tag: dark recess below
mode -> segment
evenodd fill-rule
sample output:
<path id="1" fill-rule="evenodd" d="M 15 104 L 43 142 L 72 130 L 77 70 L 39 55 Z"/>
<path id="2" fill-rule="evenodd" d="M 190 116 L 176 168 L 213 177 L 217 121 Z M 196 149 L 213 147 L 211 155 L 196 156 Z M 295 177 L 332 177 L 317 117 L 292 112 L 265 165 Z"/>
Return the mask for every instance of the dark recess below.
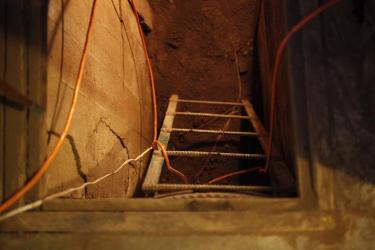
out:
<path id="1" fill-rule="evenodd" d="M 258 61 L 254 59 L 254 44 L 258 9 L 256 0 L 241 0 L 237 1 L 217 0 L 204 1 L 164 0 L 150 1 L 154 11 L 154 30 L 147 36 L 150 53 L 156 77 L 157 87 L 159 129 L 163 120 L 170 95 L 178 94 L 180 98 L 228 101 L 238 101 L 238 84 L 236 64 L 232 46 L 236 51 L 242 84 L 242 98 L 255 100 L 254 105 L 258 112 L 261 102 L 261 90 L 253 83 L 258 74 L 253 70 L 259 70 Z M 211 157 L 201 158 L 171 157 L 172 165 L 186 175 L 191 183 L 205 183 L 214 178 L 230 172 L 264 164 L 264 160 L 246 160 L 220 159 Z M 263 153 L 259 144 L 255 139 L 242 138 L 238 136 L 223 136 L 217 143 L 216 150 L 212 150 L 217 140 L 217 135 L 195 135 L 185 134 L 172 134 L 168 148 L 172 150 L 183 150 L 233 152 L 239 152 L 243 153 L 256 152 Z M 181 117 L 177 116 L 173 127 L 184 128 L 223 129 L 227 119 L 209 123 L 212 118 L 196 117 Z M 268 176 L 255 172 L 227 179 L 217 184 L 262 185 L 272 185 Z M 223 107 L 212 105 L 180 104 L 178 110 L 197 112 L 222 113 L 228 111 L 228 106 Z M 235 131 L 245 130 L 253 131 L 247 122 L 232 119 L 227 129 Z M 160 182 L 165 183 L 180 183 L 180 180 L 168 172 L 164 166 Z M 197 174 L 204 164 L 206 170 L 197 178 Z M 209 122 L 205 127 L 201 125 Z M 241 109 L 238 114 L 244 113 Z"/>

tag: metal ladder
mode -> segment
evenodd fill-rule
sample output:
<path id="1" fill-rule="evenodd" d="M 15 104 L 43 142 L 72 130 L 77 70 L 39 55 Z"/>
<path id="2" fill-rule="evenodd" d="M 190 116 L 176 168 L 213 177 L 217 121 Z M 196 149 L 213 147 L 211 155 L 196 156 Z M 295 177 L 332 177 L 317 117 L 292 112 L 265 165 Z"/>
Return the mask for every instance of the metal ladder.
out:
<path id="1" fill-rule="evenodd" d="M 267 152 L 267 147 L 268 135 L 256 113 L 251 103 L 247 100 L 242 100 L 242 102 L 226 102 L 198 100 L 179 99 L 178 95 L 171 95 L 166 113 L 158 140 L 164 145 L 169 156 L 178 157 L 202 157 L 211 156 L 227 158 L 248 159 L 265 159 Z M 280 154 L 276 148 L 272 146 L 272 162 L 270 172 L 277 175 L 270 178 L 281 180 L 276 180 L 277 185 L 265 186 L 225 185 L 213 184 L 183 184 L 161 183 L 159 181 L 162 170 L 164 159 L 160 150 L 154 150 L 142 188 L 146 193 L 165 191 L 181 191 L 185 190 L 206 191 L 241 191 L 276 192 L 295 188 L 293 175 L 281 159 Z M 175 132 L 217 134 L 232 135 L 254 137 L 258 140 L 265 154 L 245 153 L 210 152 L 202 151 L 184 151 L 168 150 L 168 145 L 171 134 Z M 255 131 L 233 131 L 183 128 L 173 128 L 174 118 L 177 116 L 198 116 L 249 120 Z M 194 112 L 185 112 L 177 111 L 177 107 L 179 103 L 203 104 L 227 106 L 239 106 L 244 108 L 246 115 L 218 114 Z M 282 174 L 282 178 L 276 178 Z M 287 172 L 281 174 L 282 171 Z"/>

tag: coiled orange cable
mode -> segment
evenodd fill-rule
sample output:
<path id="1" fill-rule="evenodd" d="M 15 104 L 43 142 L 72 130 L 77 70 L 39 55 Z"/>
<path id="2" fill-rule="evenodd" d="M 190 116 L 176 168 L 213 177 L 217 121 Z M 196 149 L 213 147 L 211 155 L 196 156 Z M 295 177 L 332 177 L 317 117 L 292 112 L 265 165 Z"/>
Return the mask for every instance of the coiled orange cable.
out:
<path id="1" fill-rule="evenodd" d="M 78 73 L 76 81 L 76 88 L 75 88 L 69 113 L 62 132 L 61 135 L 51 153 L 36 173 L 27 181 L 25 185 L 4 202 L 0 206 L 0 212 L 3 212 L 19 200 L 36 185 L 47 171 L 56 157 L 59 152 L 64 141 L 68 133 L 76 106 L 83 75 L 84 69 L 86 62 L 88 47 L 91 37 L 93 29 L 93 22 L 95 14 L 96 8 L 96 4 L 97 0 L 94 0 L 92 5 L 91 14 L 88 26 L 88 28 L 81 58 L 79 65 Z"/>

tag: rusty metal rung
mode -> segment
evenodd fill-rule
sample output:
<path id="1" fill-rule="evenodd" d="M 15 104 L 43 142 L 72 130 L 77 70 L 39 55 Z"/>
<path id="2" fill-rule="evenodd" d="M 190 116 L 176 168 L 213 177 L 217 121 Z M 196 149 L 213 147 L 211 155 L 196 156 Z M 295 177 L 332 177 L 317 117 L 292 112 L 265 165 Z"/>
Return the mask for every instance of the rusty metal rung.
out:
<path id="1" fill-rule="evenodd" d="M 238 119 L 249 119 L 249 117 L 248 116 L 234 115 L 216 114 L 212 113 L 208 113 L 192 112 L 167 112 L 166 115 L 177 115 L 194 116 L 198 116 L 215 117 L 227 118 Z"/>
<path id="2" fill-rule="evenodd" d="M 176 151 L 168 150 L 167 146 L 172 132 L 204 133 L 213 134 L 224 134 L 246 136 L 256 136 L 262 147 L 263 151 L 267 153 L 268 135 L 253 108 L 251 104 L 248 100 L 243 100 L 242 103 L 199 100 L 178 99 L 178 95 L 172 95 L 170 99 L 160 135 L 157 139 L 166 146 L 168 156 L 183 157 L 215 157 L 241 159 L 248 159 L 265 160 L 266 154 L 253 154 L 237 153 L 215 152 L 193 151 Z M 283 177 L 288 173 L 288 169 L 279 157 L 280 155 L 273 146 L 271 167 L 277 168 L 279 172 L 283 169 L 283 176 L 275 174 L 273 178 L 277 181 L 271 186 L 254 186 L 203 184 L 185 184 L 159 183 L 160 177 L 164 162 L 164 158 L 159 150 L 154 150 L 150 164 L 144 181 L 142 185 L 142 189 L 147 192 L 170 191 L 192 190 L 211 191 L 255 191 L 266 192 L 295 190 L 295 186 L 290 183 L 295 183 L 293 177 Z M 201 129 L 173 128 L 173 123 L 176 115 L 216 117 L 221 118 L 245 119 L 251 122 L 254 131 L 228 131 Z M 178 103 L 185 103 L 207 104 L 222 105 L 243 106 L 247 115 L 227 114 L 201 113 L 195 112 L 177 112 Z M 276 174 L 276 171 L 271 172 Z"/>
<path id="3" fill-rule="evenodd" d="M 168 155 L 171 156 L 176 156 L 195 157 L 202 157 L 209 156 L 214 157 L 233 158 L 253 159 L 265 159 L 265 155 L 261 154 L 249 154 L 235 153 L 215 152 L 195 151 L 167 151 Z"/>
<path id="4" fill-rule="evenodd" d="M 177 128 L 165 129 L 167 128 L 165 128 L 160 129 L 164 132 L 170 133 L 173 132 L 182 132 L 199 133 L 218 134 L 231 135 L 250 136 L 258 136 L 258 133 L 254 132 L 250 132 L 234 131 L 216 130 L 195 129 Z"/>
<path id="5" fill-rule="evenodd" d="M 198 100 L 182 99 L 178 99 L 178 102 L 181 103 L 186 103 L 203 104 L 221 105 L 238 106 L 243 106 L 243 103 L 237 102 L 228 102 L 216 101 L 202 100 Z"/>
<path id="6" fill-rule="evenodd" d="M 209 190 L 215 190 L 236 191 L 259 191 L 257 192 L 266 191 L 272 191 L 291 190 L 295 190 L 295 187 L 282 187 L 260 186 L 249 186 L 229 185 L 207 184 L 169 184 L 159 183 L 155 185 L 147 185 L 143 187 L 144 190 L 151 191 L 165 191 L 188 190 L 198 190 L 196 191 L 202 190 L 200 191 Z"/>

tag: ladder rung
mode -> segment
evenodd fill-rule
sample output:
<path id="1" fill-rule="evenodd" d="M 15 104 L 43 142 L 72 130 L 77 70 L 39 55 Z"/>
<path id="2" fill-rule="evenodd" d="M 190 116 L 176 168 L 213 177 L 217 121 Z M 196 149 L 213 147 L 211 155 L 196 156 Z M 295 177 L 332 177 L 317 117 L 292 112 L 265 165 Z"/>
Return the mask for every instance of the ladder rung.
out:
<path id="1" fill-rule="evenodd" d="M 234 115 L 216 114 L 212 113 L 208 113 L 192 112 L 172 112 L 168 113 L 167 111 L 167 115 L 177 115 L 194 116 L 198 116 L 215 117 L 229 118 L 238 119 L 249 119 L 249 117 L 248 116 Z"/>
<path id="2" fill-rule="evenodd" d="M 201 100 L 197 100 L 183 99 L 179 99 L 178 102 L 181 103 L 187 103 L 204 104 L 222 105 L 243 106 L 243 103 L 235 102 L 227 102 L 217 101 Z"/>
<path id="3" fill-rule="evenodd" d="M 254 132 L 248 132 L 234 131 L 216 130 L 195 129 L 176 128 L 166 129 L 168 128 L 162 128 L 161 130 L 164 132 L 170 133 L 173 132 L 182 132 L 199 133 L 218 134 L 232 135 L 249 136 L 258 136 L 258 133 Z"/>
<path id="4" fill-rule="evenodd" d="M 253 159 L 265 159 L 265 155 L 261 154 L 253 154 L 233 153 L 215 152 L 195 151 L 167 151 L 168 156 L 176 156 L 195 157 L 200 157 L 211 156 L 215 157 L 234 158 Z"/>
<path id="5" fill-rule="evenodd" d="M 282 187 L 260 186 L 245 186 L 229 185 L 207 184 L 173 184 L 161 183 L 154 185 L 143 185 L 143 190 L 148 191 L 164 191 L 187 190 L 216 190 L 239 191 L 263 191 L 267 192 L 274 191 L 294 191 L 295 187 Z"/>

